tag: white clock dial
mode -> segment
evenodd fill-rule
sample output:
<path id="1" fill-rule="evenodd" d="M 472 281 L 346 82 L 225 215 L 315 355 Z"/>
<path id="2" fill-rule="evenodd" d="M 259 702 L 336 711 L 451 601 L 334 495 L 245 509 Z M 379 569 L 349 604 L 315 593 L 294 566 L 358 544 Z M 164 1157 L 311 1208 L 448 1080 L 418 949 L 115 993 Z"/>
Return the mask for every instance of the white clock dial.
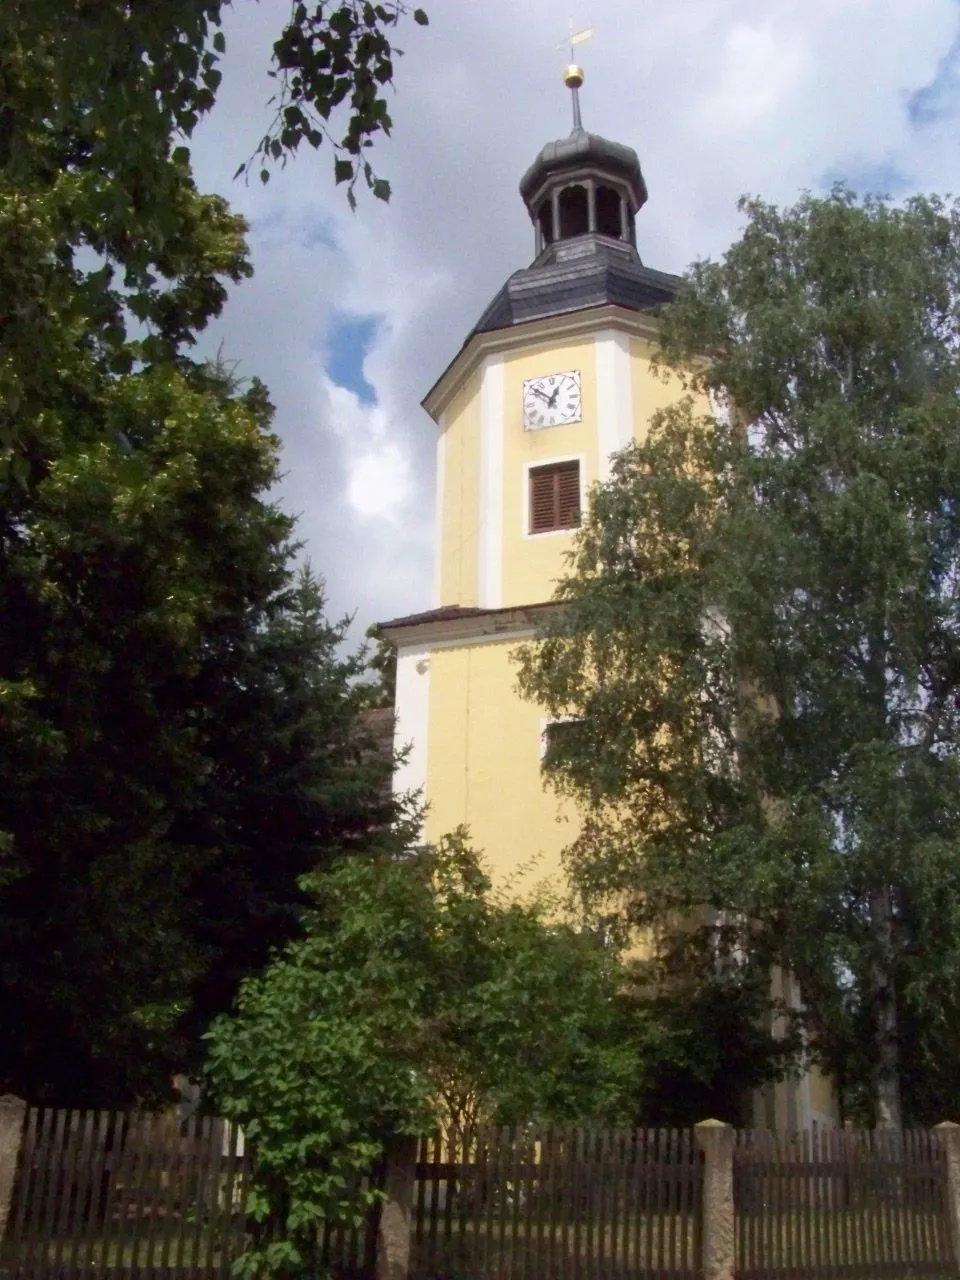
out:
<path id="1" fill-rule="evenodd" d="M 580 371 L 567 371 L 527 380 L 523 385 L 523 416 L 524 428 L 532 430 L 580 421 L 582 414 Z"/>

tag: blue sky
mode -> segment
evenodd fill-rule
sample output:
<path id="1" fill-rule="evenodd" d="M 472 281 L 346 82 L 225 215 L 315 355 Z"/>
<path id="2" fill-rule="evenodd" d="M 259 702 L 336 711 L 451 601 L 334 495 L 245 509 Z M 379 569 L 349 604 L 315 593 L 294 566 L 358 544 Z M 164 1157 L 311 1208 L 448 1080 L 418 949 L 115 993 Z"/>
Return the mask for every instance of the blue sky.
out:
<path id="1" fill-rule="evenodd" d="M 363 405 L 373 405 L 377 398 L 375 389 L 366 379 L 363 368 L 365 359 L 375 342 L 382 319 L 376 315 L 354 316 L 336 314 L 332 317 L 325 348 L 325 372 L 335 384 L 352 392 Z"/>
<path id="2" fill-rule="evenodd" d="M 354 215 L 333 180 L 330 152 L 303 155 L 263 185 L 231 180 L 263 132 L 273 83 L 267 76 L 270 43 L 288 14 L 288 0 L 235 0 L 225 25 L 228 48 L 219 103 L 195 140 L 194 157 L 199 184 L 223 194 L 249 219 L 255 278 L 237 288 L 206 343 L 266 382 L 276 404 L 286 474 L 277 498 L 300 518 L 300 532 L 314 566 L 326 579 L 333 613 L 357 612 L 357 632 L 370 621 L 432 606 L 435 429 L 419 403 L 505 278 L 533 257 L 533 235 L 516 189 L 519 177 L 544 142 L 569 131 L 569 102 L 560 80 L 568 7 L 557 0 L 425 0 L 432 24 L 400 32 L 392 136 L 373 151 L 375 166 L 394 186 L 389 207 L 363 197 Z M 651 194 L 637 224 L 641 257 L 651 266 L 679 272 L 695 258 L 720 255 L 738 231 L 737 197 L 746 192 L 780 204 L 837 182 L 902 198 L 916 191 L 960 192 L 960 4 L 955 0 L 610 0 L 585 0 L 575 17 L 597 33 L 580 51 L 588 74 L 582 96 L 585 126 L 637 148 Z"/>

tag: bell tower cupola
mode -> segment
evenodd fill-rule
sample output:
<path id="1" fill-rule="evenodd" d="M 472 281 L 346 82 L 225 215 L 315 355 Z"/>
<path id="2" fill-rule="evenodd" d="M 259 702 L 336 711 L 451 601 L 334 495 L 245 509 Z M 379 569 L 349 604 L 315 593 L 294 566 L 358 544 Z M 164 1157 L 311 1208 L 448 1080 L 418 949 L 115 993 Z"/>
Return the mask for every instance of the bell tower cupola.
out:
<path id="1" fill-rule="evenodd" d="M 536 230 L 536 264 L 564 260 L 572 255 L 560 247 L 573 240 L 581 244 L 568 246 L 575 254 L 594 247 L 583 242 L 583 237 L 599 237 L 636 249 L 635 217 L 647 199 L 647 191 L 637 155 L 632 148 L 586 131 L 582 124 L 579 90 L 585 80 L 582 68 L 572 61 L 562 75 L 572 94 L 573 129 L 569 136 L 546 144 L 520 181 L 520 192 Z"/>
<path id="2" fill-rule="evenodd" d="M 537 320 L 611 305 L 633 311 L 653 311 L 673 298 L 680 280 L 645 266 L 637 250 L 635 220 L 647 199 L 647 188 L 637 154 L 631 147 L 584 129 L 579 98 L 585 75 L 571 48 L 571 59 L 562 76 L 571 94 L 573 127 L 568 136 L 546 143 L 522 177 L 518 188 L 535 231 L 535 257 L 530 265 L 512 274 L 486 308 L 470 335 L 500 330 Z M 591 34 L 588 29 L 570 37 L 572 47 Z"/>

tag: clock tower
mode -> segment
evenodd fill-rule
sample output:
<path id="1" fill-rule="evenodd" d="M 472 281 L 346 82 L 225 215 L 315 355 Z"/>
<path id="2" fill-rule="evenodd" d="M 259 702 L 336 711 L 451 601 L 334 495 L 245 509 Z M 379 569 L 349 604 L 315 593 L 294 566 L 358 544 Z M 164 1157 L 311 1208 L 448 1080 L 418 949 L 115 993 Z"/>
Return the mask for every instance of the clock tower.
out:
<path id="1" fill-rule="evenodd" d="M 520 193 L 532 224 L 535 257 L 500 288 L 422 404 L 437 427 L 435 607 L 381 625 L 398 649 L 396 743 L 408 753 L 396 776 L 397 791 L 420 790 L 427 805 L 424 835 L 430 842 L 464 824 L 497 884 L 519 895 L 546 879 L 562 889 L 561 852 L 576 835 L 576 812 L 544 786 L 541 765 L 551 724 L 537 705 L 523 700 L 516 691 L 516 645 L 532 638 L 561 574 L 592 485 L 609 477 L 612 455 L 644 437 L 650 417 L 681 394 L 678 381 L 665 382 L 652 371 L 660 311 L 675 295 L 680 279 L 645 266 L 638 251 L 637 220 L 648 194 L 636 151 L 583 129 L 578 94 L 584 73 L 572 64 L 563 76 L 573 95 L 573 132 L 543 147 L 520 181 Z M 831 1085 L 815 1069 L 767 1088 L 755 1097 L 756 1123 L 786 1129 L 834 1123 L 835 1105 Z M 796 998 L 788 975 L 773 972 L 774 995 L 790 1004 Z"/>
<path id="2" fill-rule="evenodd" d="M 544 786 L 540 767 L 549 726 L 540 708 L 517 695 L 513 654 L 518 642 L 531 638 L 538 616 L 549 604 L 592 484 L 608 477 L 611 456 L 644 433 L 650 416 L 678 394 L 678 387 L 654 377 L 650 365 L 657 338 L 658 311 L 673 298 L 679 279 L 644 265 L 637 247 L 637 220 L 648 194 L 636 151 L 583 129 L 578 98 L 583 72 L 571 64 L 563 76 L 573 94 L 574 128 L 568 136 L 545 145 L 520 180 L 520 193 L 532 226 L 535 257 L 500 288 L 422 403 L 437 427 L 435 600 L 431 609 L 382 624 L 398 650 L 397 743 L 408 751 L 396 779 L 397 790 L 420 789 L 427 804 L 425 836 L 433 840 L 465 823 L 499 883 L 528 884 L 560 875 L 560 852 L 573 838 L 575 817 Z"/>

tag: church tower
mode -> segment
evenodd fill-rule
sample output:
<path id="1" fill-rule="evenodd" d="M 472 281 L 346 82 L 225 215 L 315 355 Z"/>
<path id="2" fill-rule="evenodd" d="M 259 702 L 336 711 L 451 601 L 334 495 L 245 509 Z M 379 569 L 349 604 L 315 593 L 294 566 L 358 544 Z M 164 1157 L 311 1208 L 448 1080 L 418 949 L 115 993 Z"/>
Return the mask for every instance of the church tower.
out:
<path id="1" fill-rule="evenodd" d="M 532 223 L 536 253 L 530 266 L 514 273 L 499 290 L 422 404 L 438 426 L 435 608 L 382 624 L 382 630 L 398 648 L 396 743 L 408 753 L 395 781 L 397 791 L 421 790 L 426 803 L 425 838 L 432 842 L 464 823 L 497 884 L 522 895 L 525 887 L 562 877 L 561 852 L 575 836 L 576 814 L 544 786 L 541 764 L 550 727 L 539 706 L 519 698 L 513 654 L 518 643 L 530 639 L 561 573 L 592 484 L 609 478 L 611 455 L 643 437 L 652 414 L 678 397 L 679 385 L 654 377 L 651 364 L 658 336 L 658 312 L 673 299 L 680 280 L 644 265 L 638 251 L 637 221 L 648 195 L 638 158 L 632 148 L 583 130 L 580 113 L 581 68 L 571 63 L 563 76 L 573 95 L 573 131 L 544 147 L 520 180 L 520 193 Z M 832 1085 L 814 1068 L 755 1094 L 755 1123 L 787 1130 L 836 1122 Z M 773 972 L 773 995 L 789 1004 L 797 999 L 788 975 Z"/>
<path id="2" fill-rule="evenodd" d="M 396 779 L 397 790 L 421 789 L 428 806 L 425 835 L 432 840 L 465 823 L 498 882 L 543 878 L 560 875 L 560 850 L 573 839 L 573 817 L 544 786 L 540 766 L 549 727 L 540 708 L 518 697 L 512 654 L 518 642 L 531 638 L 538 613 L 548 606 L 592 484 L 609 477 L 610 456 L 644 433 L 650 415 L 678 393 L 652 375 L 650 364 L 657 335 L 657 313 L 674 295 L 679 279 L 644 265 L 637 248 L 637 221 L 648 195 L 636 151 L 583 129 L 578 99 L 584 73 L 572 63 L 563 76 L 573 95 L 574 128 L 568 136 L 545 145 L 520 180 L 520 193 L 532 224 L 535 255 L 531 265 L 514 273 L 496 294 L 423 402 L 437 426 L 436 568 L 434 608 L 383 624 L 382 631 L 398 646 L 397 743 L 409 751 Z"/>

